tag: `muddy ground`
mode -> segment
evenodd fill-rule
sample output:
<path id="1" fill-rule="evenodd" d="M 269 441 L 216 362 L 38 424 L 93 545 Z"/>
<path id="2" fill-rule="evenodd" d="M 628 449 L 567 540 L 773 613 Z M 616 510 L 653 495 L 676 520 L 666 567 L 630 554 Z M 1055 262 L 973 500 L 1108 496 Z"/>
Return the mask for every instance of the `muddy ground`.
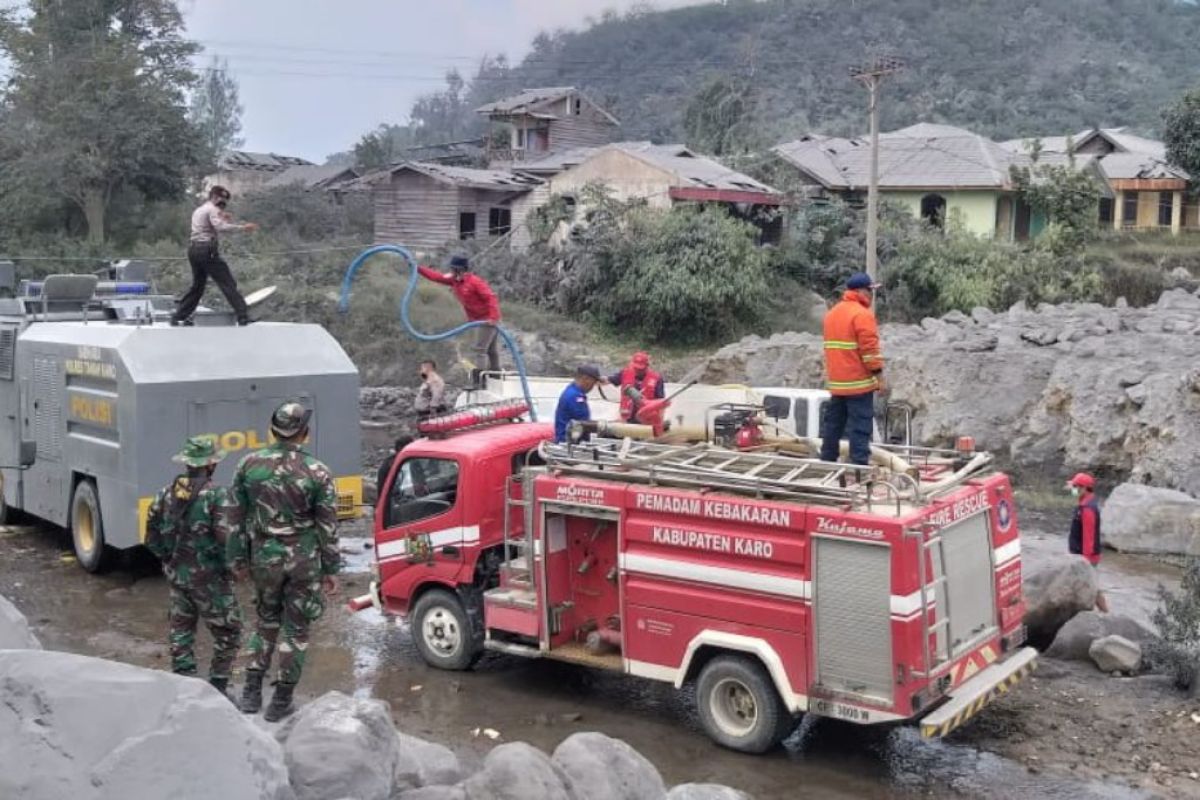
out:
<path id="1" fill-rule="evenodd" d="M 1200 767 L 1200 705 L 1183 700 L 1159 678 L 1112 679 L 1089 666 L 1046 662 L 1038 673 L 961 732 L 942 742 L 922 742 L 912 728 L 870 729 L 829 720 L 806 719 L 780 752 L 756 758 L 717 749 L 701 732 L 687 695 L 661 684 L 563 665 L 489 654 L 472 673 L 453 674 L 429 670 L 418 658 L 407 630 L 369 611 L 352 616 L 339 603 L 318 623 L 300 693 L 307 698 L 335 689 L 389 700 L 401 729 L 448 745 L 470 762 L 479 760 L 495 742 L 475 732 L 489 727 L 501 733 L 499 741 L 526 740 L 548 751 L 573 732 L 595 729 L 627 740 L 655 762 L 669 782 L 714 781 L 736 786 L 762 800 L 805 796 L 826 798 L 1011 797 L 1099 798 L 1200 797 L 1200 782 L 1191 777 Z M 23 610 L 46 646 L 159 668 L 167 667 L 165 585 L 151 559 L 137 557 L 103 577 L 87 575 L 74 563 L 66 536 L 42 527 L 0 529 L 0 591 Z M 1105 562 L 1105 582 L 1114 604 L 1141 616 L 1149 612 L 1154 585 L 1174 578 L 1171 569 L 1114 557 Z M 344 582 L 346 596 L 365 591 L 369 556 L 363 529 L 343 533 L 343 546 L 351 565 Z M 1062 540 L 1034 534 L 1027 537 L 1031 557 Z"/>

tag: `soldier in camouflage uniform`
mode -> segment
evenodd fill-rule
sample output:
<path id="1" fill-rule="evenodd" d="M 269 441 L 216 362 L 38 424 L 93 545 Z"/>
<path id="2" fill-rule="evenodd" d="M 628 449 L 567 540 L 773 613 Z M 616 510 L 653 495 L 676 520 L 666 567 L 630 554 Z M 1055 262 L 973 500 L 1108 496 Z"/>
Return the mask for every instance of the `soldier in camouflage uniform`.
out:
<path id="1" fill-rule="evenodd" d="M 240 575 L 248 564 L 256 592 L 257 628 L 248 643 L 249 659 L 241 706 L 244 713 L 255 713 L 262 707 L 262 685 L 279 638 L 279 679 L 264 718 L 273 722 L 293 712 L 292 695 L 303 669 L 310 625 L 322 615 L 325 606 L 324 595 L 338 591 L 335 576 L 342 566 L 338 547 L 335 486 L 328 468 L 301 448 L 308 435 L 311 412 L 295 401 L 282 404 L 271 417 L 271 430 L 277 440 L 268 447 L 242 458 L 233 483 L 233 497 L 240 518 L 229 555 Z"/>
<path id="2" fill-rule="evenodd" d="M 185 449 L 172 459 L 186 466 L 186 471 L 158 493 L 148 510 L 146 546 L 161 560 L 170 587 L 169 640 L 173 672 L 194 676 L 197 671 L 194 649 L 197 624 L 202 618 L 212 634 L 214 645 L 209 681 L 215 687 L 225 694 L 240 641 L 243 621 L 226 560 L 228 496 L 224 489 L 211 483 L 213 472 L 224 455 L 209 438 L 194 437 L 187 440 Z"/>

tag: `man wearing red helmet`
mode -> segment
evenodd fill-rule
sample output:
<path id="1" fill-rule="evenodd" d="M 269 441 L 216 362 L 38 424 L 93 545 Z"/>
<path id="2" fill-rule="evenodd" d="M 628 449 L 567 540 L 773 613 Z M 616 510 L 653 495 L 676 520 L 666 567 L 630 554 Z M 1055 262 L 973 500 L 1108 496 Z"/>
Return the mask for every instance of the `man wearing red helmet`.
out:
<path id="1" fill-rule="evenodd" d="M 1068 542 L 1069 552 L 1083 556 L 1094 568 L 1098 567 L 1101 556 L 1101 525 L 1099 504 L 1095 496 L 1095 478 L 1088 473 L 1076 473 L 1068 483 L 1068 488 L 1078 500 L 1074 513 Z M 1102 612 L 1108 612 L 1107 602 L 1102 592 L 1098 590 L 1096 597 L 1096 608 Z"/>
<path id="2" fill-rule="evenodd" d="M 623 422 L 638 423 L 638 409 L 646 401 L 665 398 L 665 384 L 660 374 L 650 369 L 650 358 L 646 352 L 637 352 L 632 357 L 628 365 L 622 370 L 607 377 L 607 382 L 620 388 L 620 417 Z"/>

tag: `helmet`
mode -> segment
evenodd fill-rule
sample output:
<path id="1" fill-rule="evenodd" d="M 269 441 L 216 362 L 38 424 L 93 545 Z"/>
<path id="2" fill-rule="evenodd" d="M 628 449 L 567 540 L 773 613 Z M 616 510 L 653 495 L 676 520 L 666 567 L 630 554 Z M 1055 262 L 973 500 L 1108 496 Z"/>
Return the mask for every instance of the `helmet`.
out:
<path id="1" fill-rule="evenodd" d="M 1095 488 L 1095 480 L 1093 476 L 1087 473 L 1080 472 L 1074 475 L 1069 481 L 1069 485 L 1091 490 Z"/>
<path id="2" fill-rule="evenodd" d="M 270 426 L 272 433 L 281 438 L 291 438 L 302 432 L 311 418 L 312 412 L 298 402 L 288 401 L 279 406 L 272 416 Z"/>
<path id="3" fill-rule="evenodd" d="M 636 369 L 647 369 L 650 363 L 650 359 L 647 353 L 639 351 L 632 356 L 631 365 Z"/>

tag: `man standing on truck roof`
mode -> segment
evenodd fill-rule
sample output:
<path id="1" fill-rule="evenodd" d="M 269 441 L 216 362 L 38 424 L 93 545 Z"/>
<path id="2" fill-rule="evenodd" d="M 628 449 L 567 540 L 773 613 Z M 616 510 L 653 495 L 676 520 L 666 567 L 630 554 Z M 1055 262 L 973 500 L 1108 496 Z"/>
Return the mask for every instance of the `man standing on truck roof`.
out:
<path id="1" fill-rule="evenodd" d="M 842 438 L 848 431 L 850 463 L 868 466 L 873 425 L 875 392 L 886 390 L 882 374 L 884 363 L 881 353 L 877 323 L 871 308 L 875 291 L 879 286 L 864 272 L 849 276 L 841 301 L 826 314 L 824 321 L 824 353 L 828 389 L 832 396 L 825 413 L 821 459 L 830 462 L 838 462 Z"/>
<path id="2" fill-rule="evenodd" d="M 171 320 L 171 326 L 192 325 L 191 318 L 203 296 L 208 278 L 212 278 L 234 311 L 238 325 L 249 325 L 248 308 L 228 265 L 220 256 L 218 242 L 220 232 L 255 232 L 259 227 L 254 223 L 234 223 L 226 209 L 231 199 L 231 193 L 223 186 L 215 185 L 209 191 L 207 201 L 193 211 L 187 256 L 192 272 L 192 284 L 180 299 L 177 309 Z"/>
<path id="3" fill-rule="evenodd" d="M 239 524 L 230 548 L 235 571 L 242 576 L 248 565 L 255 589 L 258 623 L 247 645 L 250 657 L 241 704 L 243 713 L 255 713 L 261 708 L 263 679 L 269 668 L 282 626 L 283 640 L 279 644 L 279 678 L 263 719 L 273 722 L 293 713 L 293 692 L 303 670 L 310 626 L 324 613 L 325 597 L 338 591 L 335 576 L 341 567 L 337 530 L 337 496 L 329 468 L 303 450 L 312 412 L 296 402 L 285 402 L 274 412 L 269 426 L 277 440 L 267 447 L 241 459 L 233 483 L 233 499 L 237 507 Z"/>
<path id="4" fill-rule="evenodd" d="M 1068 489 L 1077 500 L 1068 540 L 1068 548 L 1070 553 L 1083 556 L 1094 569 L 1098 570 L 1101 557 L 1101 518 L 1099 505 L 1095 493 L 1095 479 L 1091 474 L 1081 472 L 1074 475 L 1067 485 Z M 1098 590 L 1096 596 L 1095 607 L 1105 614 L 1109 610 L 1105 596 Z"/>
<path id="5" fill-rule="evenodd" d="M 609 376 L 603 381 L 620 388 L 620 402 L 619 413 L 622 422 L 638 423 L 638 413 L 645 401 L 663 399 L 665 395 L 665 383 L 660 374 L 650 368 L 650 358 L 647 353 L 639 351 L 633 355 L 628 365 L 622 370 Z"/>
<path id="6" fill-rule="evenodd" d="M 202 618 L 213 636 L 213 654 L 209 672 L 209 682 L 222 693 L 226 693 L 241 637 L 243 619 L 226 558 L 228 534 L 228 496 L 226 490 L 211 483 L 217 465 L 225 456 L 208 437 L 192 437 L 187 440 L 184 449 L 172 459 L 187 469 L 158 493 L 148 510 L 146 546 L 160 559 L 169 585 L 169 643 L 173 671 L 177 674 L 194 676 L 198 672 L 194 650 L 197 622 Z"/>
<path id="7" fill-rule="evenodd" d="M 436 361 L 428 359 L 421 362 L 419 368 L 422 382 L 417 392 L 414 405 L 418 421 L 426 419 L 432 415 L 444 412 L 447 408 L 445 397 L 445 380 L 438 374 Z"/>
<path id="8" fill-rule="evenodd" d="M 573 421 L 587 421 L 591 420 L 587 394 L 601 381 L 601 375 L 597 367 L 590 365 L 582 365 L 577 368 L 574 381 L 566 387 L 560 396 L 555 415 L 555 441 L 560 443 L 567 442 L 569 424 Z"/>
<path id="9" fill-rule="evenodd" d="M 486 323 L 478 327 L 474 349 L 476 353 L 475 367 L 472 372 L 472 384 L 478 388 L 480 381 L 480 373 L 485 357 L 488 371 L 500 372 L 500 361 L 497 327 L 502 319 L 497 296 L 486 280 L 470 271 L 470 263 L 467 257 L 459 255 L 450 259 L 450 273 L 442 273 L 426 266 L 419 266 L 418 270 L 422 276 L 436 283 L 449 286 L 460 303 L 469 321 Z"/>

